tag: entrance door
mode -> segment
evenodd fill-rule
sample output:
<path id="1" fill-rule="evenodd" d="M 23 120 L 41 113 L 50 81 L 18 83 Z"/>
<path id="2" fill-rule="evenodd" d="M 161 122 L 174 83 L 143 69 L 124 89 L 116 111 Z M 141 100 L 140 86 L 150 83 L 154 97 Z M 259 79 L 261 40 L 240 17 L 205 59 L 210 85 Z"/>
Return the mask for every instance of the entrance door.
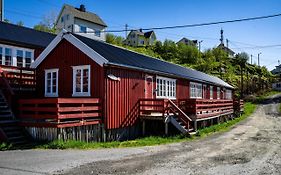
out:
<path id="1" fill-rule="evenodd" d="M 145 98 L 153 98 L 153 77 L 149 75 L 146 75 L 145 78 Z"/>

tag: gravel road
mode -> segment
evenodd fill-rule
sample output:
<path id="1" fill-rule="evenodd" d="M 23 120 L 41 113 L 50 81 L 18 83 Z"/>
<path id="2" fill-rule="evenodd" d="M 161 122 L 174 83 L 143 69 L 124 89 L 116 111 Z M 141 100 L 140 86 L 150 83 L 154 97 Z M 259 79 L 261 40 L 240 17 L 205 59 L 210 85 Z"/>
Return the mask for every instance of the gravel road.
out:
<path id="1" fill-rule="evenodd" d="M 230 131 L 222 134 L 215 134 L 210 137 L 196 141 L 157 146 L 134 148 L 112 149 L 90 150 L 26 150 L 8 151 L 0 152 L 0 174 L 15 174 L 19 175 L 26 174 L 63 174 L 68 175 L 87 174 L 172 174 L 211 174 L 215 175 L 220 174 L 281 174 L 281 116 L 279 116 L 277 109 L 281 96 L 275 96 L 264 104 L 259 106 L 256 112 L 250 117 L 235 127 Z"/>
<path id="2" fill-rule="evenodd" d="M 126 157 L 116 160 L 100 161 L 87 164 L 71 170 L 65 173 L 66 175 L 87 174 L 145 174 L 149 175 L 154 174 L 181 174 L 185 175 L 190 174 L 196 174 L 200 175 L 207 174 L 215 175 L 222 174 L 226 175 L 228 174 L 232 175 L 251 174 L 255 175 L 260 174 L 276 174 L 281 175 L 281 117 L 278 113 L 278 103 L 280 100 L 280 96 L 275 96 L 263 105 L 260 105 L 255 113 L 250 117 L 235 127 L 230 131 L 222 134 L 218 134 L 207 138 L 192 142 L 188 142 L 177 144 L 158 146 L 159 150 L 155 150 L 144 153 Z"/>

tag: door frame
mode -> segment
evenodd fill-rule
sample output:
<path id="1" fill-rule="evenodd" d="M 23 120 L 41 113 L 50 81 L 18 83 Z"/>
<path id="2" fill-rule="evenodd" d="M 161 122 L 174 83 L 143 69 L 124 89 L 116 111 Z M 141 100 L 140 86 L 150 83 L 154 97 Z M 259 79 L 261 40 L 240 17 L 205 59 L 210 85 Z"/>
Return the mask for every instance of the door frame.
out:
<path id="1" fill-rule="evenodd" d="M 154 83 L 153 79 L 153 75 L 145 74 L 145 98 L 150 98 L 148 97 L 147 96 L 147 85 L 146 87 L 147 83 L 147 79 L 150 78 L 151 78 L 152 82 L 151 80 L 152 86 L 152 90 L 151 88 L 152 95 L 151 93 L 151 98 L 155 98 L 154 97 L 153 91 L 154 87 L 153 81 Z"/>

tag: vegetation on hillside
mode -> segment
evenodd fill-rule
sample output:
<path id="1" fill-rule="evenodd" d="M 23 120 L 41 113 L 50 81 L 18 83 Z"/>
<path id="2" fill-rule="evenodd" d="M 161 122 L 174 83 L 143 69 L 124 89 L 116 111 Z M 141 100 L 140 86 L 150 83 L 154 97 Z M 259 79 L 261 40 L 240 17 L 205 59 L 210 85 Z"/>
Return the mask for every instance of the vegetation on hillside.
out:
<path id="1" fill-rule="evenodd" d="M 261 93 L 271 87 L 271 83 L 274 79 L 274 76 L 268 71 L 266 67 L 253 64 L 253 65 L 247 63 L 249 58 L 248 54 L 244 52 L 236 54 L 234 58 L 230 58 L 226 52 L 218 48 L 211 48 L 206 50 L 202 52 L 199 52 L 198 48 L 193 46 L 189 46 L 181 43 L 177 44 L 171 40 L 166 40 L 163 42 L 157 40 L 153 46 L 139 47 L 131 47 L 123 44 L 124 38 L 110 34 L 106 34 L 106 42 L 126 48 L 130 50 L 134 51 L 150 56 L 160 59 L 178 64 L 204 72 L 208 74 L 215 75 L 234 86 L 237 90 L 237 95 L 241 96 L 256 93 Z"/>

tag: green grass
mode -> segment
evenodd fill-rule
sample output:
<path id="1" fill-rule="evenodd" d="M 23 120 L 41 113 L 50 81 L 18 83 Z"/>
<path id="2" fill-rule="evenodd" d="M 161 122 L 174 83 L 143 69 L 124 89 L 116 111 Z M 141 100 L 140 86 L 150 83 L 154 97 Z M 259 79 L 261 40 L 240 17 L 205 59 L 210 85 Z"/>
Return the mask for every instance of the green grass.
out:
<path id="1" fill-rule="evenodd" d="M 254 112 L 256 108 L 256 104 L 255 104 L 248 102 L 244 104 L 244 114 L 238 118 L 233 119 L 223 123 L 215 125 L 202 129 L 200 129 L 196 135 L 191 137 L 186 137 L 182 135 L 172 136 L 168 137 L 154 136 L 146 137 L 133 140 L 120 142 L 121 141 L 105 142 L 94 142 L 88 143 L 79 141 L 75 141 L 71 140 L 65 142 L 60 140 L 53 141 L 42 145 L 37 146 L 36 148 L 45 149 L 88 149 L 111 148 L 134 147 L 144 146 L 148 146 L 164 144 L 180 142 L 193 140 L 195 139 L 199 139 L 211 134 L 227 131 L 231 129 L 231 127 L 243 120 L 249 116 Z"/>
<path id="2" fill-rule="evenodd" d="M 245 99 L 245 101 L 253 102 L 254 103 L 259 104 L 265 100 L 267 100 L 265 99 L 273 95 L 279 94 L 281 93 L 280 91 L 276 91 L 272 90 L 274 91 L 269 91 L 262 94 L 261 94 L 254 96 L 250 96 L 250 97 Z"/>
<path id="3" fill-rule="evenodd" d="M 12 145 L 10 144 L 8 144 L 4 142 L 5 143 L 0 143 L 0 151 L 3 151 L 12 149 Z"/>

